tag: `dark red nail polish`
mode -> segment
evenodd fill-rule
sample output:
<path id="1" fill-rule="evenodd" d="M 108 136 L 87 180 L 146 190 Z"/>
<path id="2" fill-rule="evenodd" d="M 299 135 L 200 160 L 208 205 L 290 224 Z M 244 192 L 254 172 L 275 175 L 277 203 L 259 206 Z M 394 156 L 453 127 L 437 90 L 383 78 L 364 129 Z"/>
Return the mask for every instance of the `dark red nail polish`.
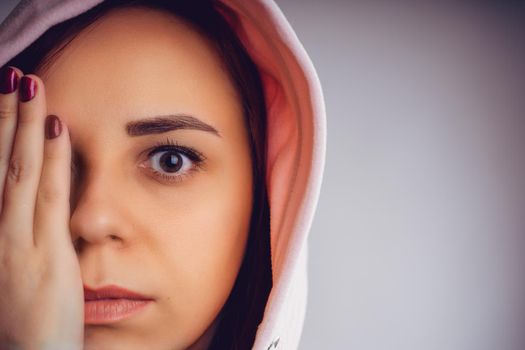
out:
<path id="1" fill-rule="evenodd" d="M 50 115 L 46 117 L 45 128 L 45 135 L 47 139 L 52 139 L 59 136 L 61 134 L 62 130 L 62 125 L 58 117 L 54 115 Z"/>
<path id="2" fill-rule="evenodd" d="M 20 99 L 22 102 L 26 102 L 32 100 L 36 94 L 36 92 L 37 86 L 36 81 L 27 76 L 23 76 L 20 81 Z"/>
<path id="3" fill-rule="evenodd" d="M 18 83 L 18 77 L 16 72 L 13 68 L 6 66 L 7 67 L 3 67 L 0 73 L 0 93 L 4 94 L 8 94 L 13 92 L 16 90 Z"/>

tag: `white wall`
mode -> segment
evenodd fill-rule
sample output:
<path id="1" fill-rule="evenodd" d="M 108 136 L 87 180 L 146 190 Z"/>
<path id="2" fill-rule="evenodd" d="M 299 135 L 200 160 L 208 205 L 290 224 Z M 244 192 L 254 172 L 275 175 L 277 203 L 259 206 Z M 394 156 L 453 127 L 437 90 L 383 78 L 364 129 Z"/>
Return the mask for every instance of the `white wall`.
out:
<path id="1" fill-rule="evenodd" d="M 413 2 L 277 0 L 317 67 L 326 97 L 328 120 L 327 166 L 318 210 L 310 238 L 310 274 L 309 307 L 300 349 L 418 350 L 524 350 L 525 343 L 525 10 L 507 2 L 477 2 L 478 6 L 452 5 L 442 1 Z"/>

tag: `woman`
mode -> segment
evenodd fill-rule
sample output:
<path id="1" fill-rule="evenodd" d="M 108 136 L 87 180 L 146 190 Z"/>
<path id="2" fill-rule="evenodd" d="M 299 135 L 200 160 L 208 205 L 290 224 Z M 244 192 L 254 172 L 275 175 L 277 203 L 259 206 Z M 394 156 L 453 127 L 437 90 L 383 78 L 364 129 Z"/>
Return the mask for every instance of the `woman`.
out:
<path id="1" fill-rule="evenodd" d="M 135 0 L 79 1 L 22 1 L 1 26 L 0 135 L 0 179 L 2 194 L 0 225 L 1 288 L 5 291 L 0 302 L 0 343 L 7 348 L 96 349 L 293 349 L 298 347 L 306 302 L 306 240 L 318 197 L 324 163 L 324 108 L 319 82 L 308 57 L 276 5 L 268 2 Z"/>

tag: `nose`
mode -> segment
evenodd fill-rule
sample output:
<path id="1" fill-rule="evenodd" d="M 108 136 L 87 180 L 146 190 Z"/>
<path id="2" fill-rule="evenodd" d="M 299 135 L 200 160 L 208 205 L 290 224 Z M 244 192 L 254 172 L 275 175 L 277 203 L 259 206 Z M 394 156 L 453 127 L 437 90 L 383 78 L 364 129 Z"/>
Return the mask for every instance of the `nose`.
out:
<path id="1" fill-rule="evenodd" d="M 130 225 L 129 216 L 125 215 L 124 202 L 130 199 L 126 196 L 123 197 L 116 179 L 113 180 L 107 171 L 105 175 L 90 178 L 82 187 L 78 187 L 75 193 L 76 200 L 72 201 L 70 224 L 70 229 L 73 242 L 77 250 L 89 245 L 114 244 L 122 245 L 126 240 L 126 235 L 129 231 L 127 227 Z M 72 188 L 72 192 L 76 189 Z"/>

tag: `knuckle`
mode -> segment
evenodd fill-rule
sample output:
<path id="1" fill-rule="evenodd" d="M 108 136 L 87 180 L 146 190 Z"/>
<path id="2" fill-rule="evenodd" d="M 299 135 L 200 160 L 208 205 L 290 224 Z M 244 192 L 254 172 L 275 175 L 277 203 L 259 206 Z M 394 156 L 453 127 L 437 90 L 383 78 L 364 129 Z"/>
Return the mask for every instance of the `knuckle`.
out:
<path id="1" fill-rule="evenodd" d="M 58 190 L 48 185 L 44 185 L 39 189 L 37 199 L 38 197 L 38 201 L 45 203 L 57 203 L 62 197 L 62 193 Z"/>
<path id="2" fill-rule="evenodd" d="M 49 161 L 51 162 L 60 161 L 64 158 L 65 158 L 62 153 L 58 150 L 55 149 L 45 148 L 43 158 L 44 156 L 44 161 Z"/>
<path id="3" fill-rule="evenodd" d="M 12 106 L 9 104 L 0 104 L 0 121 L 3 120 L 7 120 L 11 119 L 15 117 L 17 112 L 16 106 Z"/>
<path id="4" fill-rule="evenodd" d="M 18 127 L 22 127 L 32 123 L 36 122 L 38 118 L 37 117 L 35 114 L 36 113 L 20 113 L 18 119 Z"/>
<path id="5" fill-rule="evenodd" d="M 31 172 L 32 168 L 28 163 L 24 162 L 20 158 L 16 157 L 11 157 L 8 168 L 7 175 L 8 180 L 12 183 L 20 183 L 28 177 Z"/>

